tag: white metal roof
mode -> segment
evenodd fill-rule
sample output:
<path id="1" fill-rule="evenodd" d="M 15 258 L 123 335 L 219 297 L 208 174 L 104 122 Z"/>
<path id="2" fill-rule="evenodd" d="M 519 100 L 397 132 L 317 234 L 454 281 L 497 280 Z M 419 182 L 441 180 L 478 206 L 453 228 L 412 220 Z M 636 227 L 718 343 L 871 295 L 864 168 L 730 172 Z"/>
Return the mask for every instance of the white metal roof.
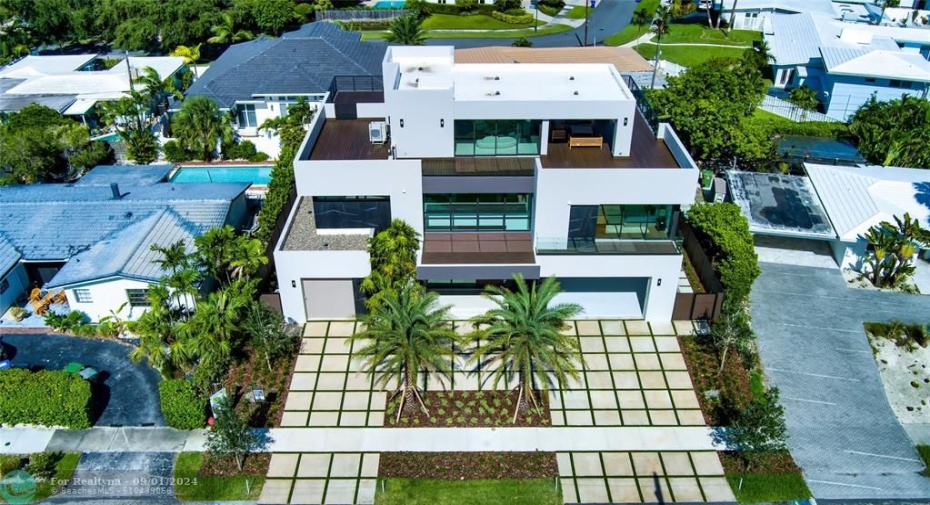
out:
<path id="1" fill-rule="evenodd" d="M 97 54 L 83 54 L 81 55 L 29 55 L 7 66 L 0 68 L 0 77 L 19 78 L 30 78 L 44 75 L 63 74 L 77 71 L 86 64 L 98 56 Z"/>
<path id="2" fill-rule="evenodd" d="M 821 48 L 825 66 L 830 74 L 860 76 L 874 76 L 913 81 L 930 82 L 930 63 L 918 53 L 907 53 L 899 51 L 878 50 L 872 51 L 857 49 L 835 48 Z"/>
<path id="3" fill-rule="evenodd" d="M 924 169 L 871 166 L 853 167 L 822 165 L 806 163 L 805 167 L 809 177 L 840 239 L 846 241 L 854 241 L 870 228 L 884 221 L 894 222 L 894 216 L 902 217 L 907 212 L 924 227 L 930 227 L 930 172 Z"/>
<path id="4" fill-rule="evenodd" d="M 772 53 L 778 65 L 787 65 L 806 64 L 811 60 L 820 56 L 819 49 L 821 41 L 814 19 L 809 13 L 790 15 L 774 15 L 770 17 L 773 34 L 765 36 L 770 44 Z"/>
<path id="5" fill-rule="evenodd" d="M 724 0 L 722 2 L 725 12 L 731 11 L 735 1 L 737 2 L 737 11 L 752 11 L 756 10 L 765 11 L 790 12 L 798 13 L 805 12 L 815 12 L 833 16 L 835 13 L 832 0 Z"/>

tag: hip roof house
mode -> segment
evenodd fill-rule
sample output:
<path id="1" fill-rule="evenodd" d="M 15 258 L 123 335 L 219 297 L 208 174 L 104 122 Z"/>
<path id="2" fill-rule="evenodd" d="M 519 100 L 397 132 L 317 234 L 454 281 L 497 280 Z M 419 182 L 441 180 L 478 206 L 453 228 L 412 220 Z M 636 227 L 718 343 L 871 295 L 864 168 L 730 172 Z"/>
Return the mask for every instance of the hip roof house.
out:
<path id="1" fill-rule="evenodd" d="M 195 237 L 212 228 L 228 224 L 239 227 L 246 214 L 245 188 L 249 185 L 237 183 L 181 184 L 159 182 L 169 170 L 169 166 L 147 166 L 142 167 L 99 167 L 91 171 L 101 170 L 111 182 L 104 185 L 93 176 L 84 184 L 42 184 L 0 187 L 0 285 L 7 285 L 0 295 L 0 313 L 6 310 L 27 288 L 36 287 L 65 290 L 70 306 L 85 312 L 95 321 L 128 302 L 130 307 L 129 317 L 136 317 L 147 307 L 146 290 L 166 273 L 154 262 L 159 256 L 151 250 L 152 245 L 167 246 L 180 240 L 191 246 Z M 152 177 L 140 176 L 137 171 L 146 173 Z M 152 176 L 159 171 L 163 177 Z M 120 178 L 119 171 L 128 175 Z"/>
<path id="2" fill-rule="evenodd" d="M 267 119 L 286 115 L 287 106 L 302 96 L 313 102 L 320 102 L 339 76 L 356 76 L 351 86 L 367 90 L 378 90 L 381 86 L 381 64 L 387 45 L 379 42 L 362 42 L 360 33 L 343 30 L 335 24 L 318 22 L 304 25 L 298 30 L 285 33 L 279 38 L 262 38 L 230 46 L 187 91 L 186 96 L 205 96 L 216 102 L 220 108 L 234 112 L 237 134 L 252 141 L 262 150 L 276 157 L 279 150 L 279 139 L 268 132 L 258 132 L 258 127 Z"/>

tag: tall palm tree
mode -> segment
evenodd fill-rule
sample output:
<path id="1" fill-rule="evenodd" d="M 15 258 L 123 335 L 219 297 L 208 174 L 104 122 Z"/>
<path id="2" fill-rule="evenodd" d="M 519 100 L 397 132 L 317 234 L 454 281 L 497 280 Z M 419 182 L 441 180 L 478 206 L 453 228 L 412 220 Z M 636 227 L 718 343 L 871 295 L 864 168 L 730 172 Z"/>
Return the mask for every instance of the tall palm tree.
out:
<path id="1" fill-rule="evenodd" d="M 371 265 L 371 274 L 362 281 L 360 288 L 363 292 L 369 295 L 368 304 L 369 309 L 373 310 L 379 304 L 379 299 L 384 292 L 398 289 L 414 277 L 416 273 L 416 255 L 420 245 L 420 234 L 407 223 L 400 219 L 394 219 L 386 229 L 380 232 L 369 240 L 368 248 Z"/>
<path id="2" fill-rule="evenodd" d="M 182 328 L 177 322 L 176 311 L 169 302 L 171 296 L 168 287 L 162 283 L 149 288 L 148 295 L 150 304 L 150 308 L 135 321 L 129 323 L 128 328 L 131 332 L 139 336 L 139 345 L 130 352 L 129 356 L 131 360 L 138 363 L 147 358 L 150 365 L 160 372 L 163 377 L 169 378 L 174 375 L 175 370 L 187 368 L 192 360 L 184 341 Z"/>
<path id="3" fill-rule="evenodd" d="M 426 292 L 416 282 L 409 282 L 399 289 L 385 291 L 379 308 L 363 318 L 366 329 L 348 339 L 355 342 L 354 358 L 360 360 L 363 370 L 374 376 L 376 382 L 383 388 L 393 379 L 397 380 L 398 388 L 394 395 L 401 395 L 397 413 L 398 421 L 405 408 L 410 409 L 417 401 L 421 410 L 429 415 L 417 388 L 417 379 L 421 372 L 433 372 L 447 377 L 452 373 L 454 353 L 453 348 L 457 336 L 448 323 L 450 306 L 438 306 L 438 293 Z M 424 375 L 424 385 L 428 376 Z"/>
<path id="4" fill-rule="evenodd" d="M 488 286 L 483 294 L 498 306 L 471 321 L 480 329 L 475 334 L 484 344 L 478 346 L 469 359 L 469 364 L 477 364 L 484 370 L 493 369 L 490 379 L 495 388 L 516 379 L 519 392 L 517 405 L 514 412 L 514 423 L 520 411 L 538 407 L 537 390 L 547 394 L 552 386 L 565 384 L 568 379 L 579 379 L 579 370 L 583 365 L 577 338 L 561 334 L 568 320 L 574 318 L 583 311 L 579 305 L 571 303 L 552 304 L 552 300 L 560 291 L 558 282 L 552 276 L 540 282 L 533 281 L 529 287 L 521 274 L 515 274 L 513 278 L 517 286 L 515 292 L 505 287 Z"/>
<path id="5" fill-rule="evenodd" d="M 268 259 L 265 253 L 264 247 L 261 241 L 244 236 L 239 236 L 231 255 L 229 263 L 230 275 L 232 279 L 241 280 L 247 280 L 258 271 L 260 267 L 268 263 Z"/>
<path id="6" fill-rule="evenodd" d="M 170 56 L 180 57 L 184 57 L 184 64 L 193 68 L 195 77 L 198 77 L 195 65 L 201 56 L 200 51 L 201 43 L 194 46 L 188 46 L 180 45 L 170 52 Z"/>
<path id="7" fill-rule="evenodd" d="M 738 0 L 733 0 L 733 6 L 730 11 L 730 15 L 727 28 L 728 33 L 732 31 L 735 20 L 736 13 L 738 2 Z"/>
<path id="8" fill-rule="evenodd" d="M 210 29 L 214 35 L 207 40 L 208 43 L 215 44 L 226 44 L 250 40 L 254 38 L 254 34 L 247 30 L 241 29 L 237 30 L 232 16 L 228 13 L 223 13 L 220 17 L 219 22 Z"/>
<path id="9" fill-rule="evenodd" d="M 657 35 L 655 56 L 654 59 L 654 69 L 652 79 L 651 88 L 654 88 L 656 75 L 660 54 L 661 40 L 662 36 L 668 33 L 672 18 L 671 11 L 667 5 L 660 5 L 657 9 L 653 18 L 652 23 L 653 29 Z"/>
<path id="10" fill-rule="evenodd" d="M 173 117 L 173 130 L 179 142 L 186 148 L 198 154 L 204 162 L 210 160 L 219 143 L 225 144 L 231 142 L 233 137 L 233 131 L 229 115 L 219 109 L 215 102 L 204 96 L 196 96 L 186 99 L 179 112 Z"/>
<path id="11" fill-rule="evenodd" d="M 649 13 L 644 9 L 636 9 L 633 14 L 632 23 L 637 27 L 637 31 L 640 32 L 644 27 L 649 25 L 651 20 Z"/>
<path id="12" fill-rule="evenodd" d="M 244 311 L 248 308 L 249 300 L 230 290 L 222 290 L 210 294 L 207 299 L 198 303 L 196 311 L 186 325 L 186 329 L 188 333 L 187 345 L 188 352 L 197 358 L 200 364 L 207 366 L 220 362 L 229 357 L 234 346 L 232 341 L 243 319 Z"/>
<path id="13" fill-rule="evenodd" d="M 407 15 L 392 19 L 389 30 L 383 39 L 387 42 L 402 45 L 424 45 L 426 32 L 422 27 L 421 21 L 417 16 Z"/>
<path id="14" fill-rule="evenodd" d="M 138 77 L 133 81 L 142 88 L 140 91 L 146 97 L 151 107 L 155 108 L 160 105 L 164 105 L 164 110 L 167 110 L 167 96 L 174 96 L 179 99 L 183 99 L 183 95 L 174 85 L 173 77 L 163 79 L 155 69 L 147 65 Z"/>
<path id="15" fill-rule="evenodd" d="M 185 310 L 186 303 L 182 303 L 182 299 L 186 302 L 189 296 L 195 296 L 197 292 L 196 287 L 200 279 L 199 272 L 194 268 L 192 255 L 187 252 L 186 244 L 179 240 L 166 246 L 155 244 L 150 245 L 151 250 L 160 254 L 160 258 L 153 260 L 153 262 L 168 273 L 164 276 L 165 286 L 169 291 L 169 295 L 166 299 L 174 303 L 174 307 L 180 310 Z"/>

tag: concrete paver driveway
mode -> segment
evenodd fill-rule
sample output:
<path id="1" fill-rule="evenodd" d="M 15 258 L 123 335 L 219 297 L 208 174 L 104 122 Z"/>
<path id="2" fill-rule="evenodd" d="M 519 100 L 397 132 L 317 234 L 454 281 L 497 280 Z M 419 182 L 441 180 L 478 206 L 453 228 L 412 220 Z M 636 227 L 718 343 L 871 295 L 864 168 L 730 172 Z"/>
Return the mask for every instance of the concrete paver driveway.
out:
<path id="1" fill-rule="evenodd" d="M 94 402 L 104 409 L 96 421 L 96 426 L 141 426 L 145 425 L 164 426 L 165 422 L 160 409 L 158 389 L 159 374 L 144 363 L 133 364 L 128 357 L 131 348 L 116 342 L 57 335 L 3 335 L 3 341 L 7 350 L 12 356 L 12 365 L 21 367 L 32 366 L 53 370 L 61 370 L 70 362 L 78 362 L 95 368 L 101 372 L 102 382 L 94 385 Z"/>
<path id="2" fill-rule="evenodd" d="M 896 319 L 908 322 L 925 322 L 930 312 L 930 297 L 847 288 L 839 270 L 768 263 L 762 263 L 762 274 L 756 282 L 751 297 L 754 330 L 758 333 L 761 357 L 770 382 L 780 388 L 790 437 L 788 443 L 795 460 L 800 465 L 816 498 L 844 499 L 909 498 L 930 497 L 930 479 L 918 475 L 923 467 L 910 440 L 890 408 L 862 325 L 863 321 L 885 321 Z"/>

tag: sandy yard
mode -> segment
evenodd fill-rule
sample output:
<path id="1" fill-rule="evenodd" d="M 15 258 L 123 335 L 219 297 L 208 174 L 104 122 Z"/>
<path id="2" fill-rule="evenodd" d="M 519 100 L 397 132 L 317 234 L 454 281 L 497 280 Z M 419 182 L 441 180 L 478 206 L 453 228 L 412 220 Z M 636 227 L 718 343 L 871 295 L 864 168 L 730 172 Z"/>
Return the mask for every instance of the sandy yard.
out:
<path id="1" fill-rule="evenodd" d="M 914 346 L 912 352 L 898 346 L 890 340 L 869 335 L 871 345 L 876 350 L 875 357 L 889 402 L 899 421 L 903 424 L 930 423 L 930 372 L 930 347 Z"/>

